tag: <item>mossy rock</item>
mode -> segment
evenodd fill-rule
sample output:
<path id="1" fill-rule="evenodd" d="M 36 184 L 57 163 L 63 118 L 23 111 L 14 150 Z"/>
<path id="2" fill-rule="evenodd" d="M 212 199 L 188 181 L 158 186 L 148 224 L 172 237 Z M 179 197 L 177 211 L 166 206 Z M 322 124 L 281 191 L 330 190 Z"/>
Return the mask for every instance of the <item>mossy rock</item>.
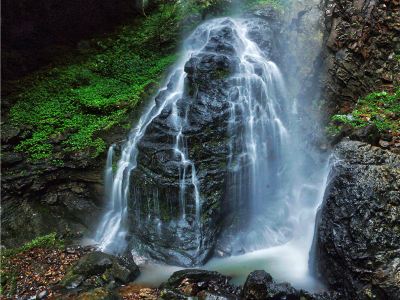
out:
<path id="1" fill-rule="evenodd" d="M 90 287 L 113 284 L 125 284 L 133 281 L 136 279 L 140 272 L 138 267 L 131 258 L 125 257 L 118 257 L 105 253 L 99 251 L 95 251 L 84 256 L 75 264 L 70 268 L 60 284 L 62 286 L 67 289 L 73 289 L 82 285 Z"/>

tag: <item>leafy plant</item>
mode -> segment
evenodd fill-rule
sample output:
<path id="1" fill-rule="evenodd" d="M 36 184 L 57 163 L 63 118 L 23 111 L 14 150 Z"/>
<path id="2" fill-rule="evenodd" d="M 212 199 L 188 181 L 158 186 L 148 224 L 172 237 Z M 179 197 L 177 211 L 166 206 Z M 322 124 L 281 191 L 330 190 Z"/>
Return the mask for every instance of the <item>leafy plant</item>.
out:
<path id="1" fill-rule="evenodd" d="M 380 132 L 389 132 L 393 134 L 400 134 L 400 87 L 394 93 L 382 92 L 375 92 L 359 99 L 354 109 L 350 114 L 344 115 L 338 114 L 331 117 L 330 131 L 333 132 L 333 127 L 339 128 L 345 124 L 349 125 L 356 128 L 364 127 L 370 124 L 375 124 Z"/>
<path id="2" fill-rule="evenodd" d="M 179 33 L 178 25 L 181 15 L 176 3 L 172 2 L 163 4 L 151 14 L 136 21 L 131 25 L 121 27 L 114 33 L 102 38 L 96 38 L 85 42 L 89 46 L 80 54 L 70 57 L 65 57 L 66 61 L 52 68 L 35 73 L 9 86 L 11 103 L 15 103 L 10 112 L 11 123 L 23 130 L 23 138 L 14 150 L 27 153 L 32 161 L 55 158 L 54 154 L 60 151 L 64 153 L 82 151 L 88 151 L 93 158 L 104 152 L 106 144 L 99 134 L 104 131 L 123 122 L 134 107 L 145 98 L 148 87 L 158 82 L 161 75 L 169 65 L 176 60 L 175 49 Z"/>
<path id="3" fill-rule="evenodd" d="M 50 233 L 50 234 L 38 237 L 18 248 L 10 249 L 3 250 L 1 254 L 2 260 L 8 257 L 30 250 L 34 248 L 60 248 L 64 247 L 64 242 L 61 240 L 57 238 L 56 233 Z"/>

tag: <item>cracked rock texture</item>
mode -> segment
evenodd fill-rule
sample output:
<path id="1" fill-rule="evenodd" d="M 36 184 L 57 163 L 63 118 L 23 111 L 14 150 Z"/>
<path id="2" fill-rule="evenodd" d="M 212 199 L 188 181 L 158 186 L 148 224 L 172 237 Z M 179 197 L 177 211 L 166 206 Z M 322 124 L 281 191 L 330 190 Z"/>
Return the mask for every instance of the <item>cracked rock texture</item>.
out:
<path id="1" fill-rule="evenodd" d="M 322 55 L 322 64 L 324 69 L 321 73 L 320 83 L 322 87 L 322 97 L 326 102 L 326 110 L 328 114 L 339 111 L 348 112 L 352 108 L 359 97 L 378 90 L 386 90 L 390 91 L 400 85 L 400 0 L 395 0 L 324 0 L 323 5 L 325 9 L 325 39 L 326 49 Z"/>
<path id="2" fill-rule="evenodd" d="M 325 194 L 325 202 L 322 209 L 318 231 L 317 252 L 318 269 L 328 286 L 335 290 L 343 290 L 347 299 L 400 299 L 400 155 L 357 141 L 352 141 L 345 139 L 336 146 L 335 153 L 337 160 L 333 167 L 330 181 Z"/>

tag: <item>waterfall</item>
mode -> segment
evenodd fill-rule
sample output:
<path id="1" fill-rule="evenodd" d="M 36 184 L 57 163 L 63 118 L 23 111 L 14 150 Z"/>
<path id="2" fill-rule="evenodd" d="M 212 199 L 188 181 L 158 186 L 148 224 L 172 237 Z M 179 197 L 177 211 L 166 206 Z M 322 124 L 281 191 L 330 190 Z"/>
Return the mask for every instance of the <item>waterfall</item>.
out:
<path id="1" fill-rule="evenodd" d="M 226 187 L 225 197 L 229 202 L 229 210 L 235 212 L 243 218 L 234 239 L 228 242 L 239 251 L 231 254 L 248 253 L 243 255 L 220 260 L 212 260 L 206 267 L 233 273 L 247 270 L 245 265 L 257 268 L 261 264 L 267 268 L 271 258 L 281 260 L 280 271 L 270 270 L 279 279 L 296 281 L 308 277 L 308 255 L 312 242 L 316 212 L 321 202 L 329 169 L 326 156 L 318 153 L 306 144 L 306 140 L 297 111 L 297 99 L 290 99 L 286 93 L 287 87 L 278 66 L 269 58 L 269 54 L 251 38 L 252 20 L 239 18 L 221 18 L 208 21 L 199 26 L 184 43 L 182 56 L 171 72 L 164 86 L 153 100 L 124 145 L 115 173 L 112 166 L 114 146 L 109 147 L 105 178 L 107 209 L 99 224 L 95 239 L 103 251 L 117 253 L 126 247 L 128 231 L 128 202 L 136 213 L 136 223 L 143 222 L 144 226 L 155 226 L 158 233 L 162 236 L 163 221 L 160 215 L 160 197 L 157 189 L 146 199 L 135 189 L 137 184 L 130 176 L 138 166 L 139 144 L 152 122 L 168 111 L 169 129 L 173 137 L 169 146 L 172 150 L 177 167 L 178 207 L 169 208 L 179 215 L 178 221 L 170 221 L 180 236 L 182 228 L 195 232 L 199 252 L 202 245 L 202 212 L 204 201 L 198 163 L 190 154 L 191 146 L 187 141 L 187 128 L 193 121 L 188 116 L 189 105 L 182 108 L 181 98 L 185 97 L 187 80 L 185 64 L 199 53 L 214 54 L 216 50 L 209 47 L 209 42 L 215 42 L 215 33 L 229 26 L 234 40 L 231 49 L 225 43 L 219 51 L 228 51 L 237 61 L 236 69 L 225 80 L 229 111 L 227 122 L 228 145 Z M 139 210 L 143 201 L 147 201 L 148 220 L 143 220 Z M 194 207 L 188 204 L 194 198 Z M 281 262 L 286 258 L 286 263 Z"/>
<path id="2" fill-rule="evenodd" d="M 186 173 L 189 169 L 191 173 L 191 184 L 194 188 L 196 203 L 196 215 L 198 219 L 201 202 L 196 175 L 196 170 L 194 164 L 187 156 L 187 148 L 185 142 L 185 138 L 182 132 L 182 126 L 187 120 L 178 116 L 177 109 L 177 101 L 182 97 L 184 90 L 184 82 L 186 75 L 184 71 L 185 63 L 189 60 L 191 56 L 199 52 L 204 46 L 207 41 L 208 36 L 207 31 L 203 31 L 201 37 L 195 37 L 199 32 L 196 30 L 184 45 L 183 55 L 171 72 L 167 80 L 167 85 L 160 89 L 159 94 L 165 93 L 163 103 L 158 103 L 156 98 L 152 100 L 150 106 L 140 119 L 137 125 L 130 134 L 127 142 L 124 144 L 121 157 L 118 163 L 116 173 L 112 180 L 112 187 L 106 189 L 106 195 L 109 204 L 105 213 L 98 227 L 95 238 L 99 245 L 99 249 L 106 252 L 117 253 L 126 246 L 127 227 L 126 228 L 129 193 L 130 189 L 130 176 L 132 171 L 137 167 L 138 143 L 145 133 L 148 126 L 163 110 L 168 105 L 173 105 L 173 115 L 174 125 L 178 132 L 176 136 L 174 148 L 176 155 L 180 157 L 180 170 L 181 174 L 180 187 L 180 207 L 181 219 L 185 219 L 185 205 Z M 105 180 L 107 184 L 111 181 L 109 178 L 109 172 L 107 171 Z M 113 151 L 114 145 L 109 149 L 109 157 Z M 208 26 L 208 30 L 211 30 L 212 26 Z"/>

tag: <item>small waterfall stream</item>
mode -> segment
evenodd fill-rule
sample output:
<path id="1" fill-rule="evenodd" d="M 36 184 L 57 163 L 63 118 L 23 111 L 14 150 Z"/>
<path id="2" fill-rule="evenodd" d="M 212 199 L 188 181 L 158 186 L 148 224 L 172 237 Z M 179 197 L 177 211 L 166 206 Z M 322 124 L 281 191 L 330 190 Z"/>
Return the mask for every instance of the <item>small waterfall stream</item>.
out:
<path id="1" fill-rule="evenodd" d="M 205 50 L 213 32 L 229 24 L 235 36 L 235 51 L 239 61 L 237 70 L 227 79 L 228 85 L 229 112 L 228 127 L 229 141 L 227 163 L 228 172 L 226 197 L 230 203 L 231 209 L 239 211 L 245 202 L 248 208 L 246 221 L 232 242 L 233 246 L 246 254 L 222 259 L 213 259 L 205 266 L 241 278 L 254 269 L 265 268 L 280 280 L 289 280 L 302 287 L 309 286 L 310 278 L 308 268 L 309 253 L 312 243 L 316 213 L 322 199 L 329 170 L 327 157 L 319 154 L 306 145 L 296 108 L 298 104 L 287 96 L 284 80 L 276 64 L 269 59 L 267 54 L 249 36 L 249 19 L 220 18 L 208 21 L 198 27 L 185 43 L 182 57 L 171 72 L 166 84 L 158 93 L 165 93 L 162 102 L 155 100 L 143 115 L 125 143 L 115 171 L 113 169 L 114 145 L 109 148 L 105 176 L 105 188 L 108 207 L 98 227 L 95 239 L 103 251 L 117 253 L 123 251 L 127 245 L 128 202 L 139 203 L 138 195 L 129 195 L 135 184 L 129 177 L 138 164 L 138 144 L 145 134 L 149 125 L 168 106 L 172 107 L 171 118 L 175 136 L 171 146 L 179 164 L 179 208 L 180 222 L 187 222 L 188 210 L 188 193 L 195 201 L 195 219 L 190 228 L 196 232 L 199 248 L 202 242 L 201 237 L 202 223 L 201 214 L 203 202 L 196 161 L 191 159 L 184 128 L 190 121 L 187 113 L 179 113 L 179 101 L 185 93 L 185 64 L 192 57 Z M 144 283 L 157 276 L 153 268 L 151 274 L 144 271 L 141 279 Z M 177 268 L 161 267 L 166 275 Z M 152 207 L 155 211 L 159 205 L 156 194 Z M 161 229 L 162 221 L 159 216 L 156 223 Z"/>

